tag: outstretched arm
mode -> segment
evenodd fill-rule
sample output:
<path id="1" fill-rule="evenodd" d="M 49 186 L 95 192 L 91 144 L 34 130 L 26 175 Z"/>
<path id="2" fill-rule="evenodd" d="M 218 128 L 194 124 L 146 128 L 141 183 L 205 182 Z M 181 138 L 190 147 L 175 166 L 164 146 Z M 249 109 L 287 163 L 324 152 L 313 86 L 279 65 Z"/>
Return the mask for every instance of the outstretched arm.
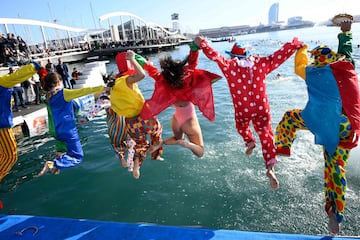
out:
<path id="1" fill-rule="evenodd" d="M 140 65 L 144 70 L 146 70 L 150 77 L 154 79 L 156 81 L 160 76 L 160 74 L 157 68 L 149 61 L 148 61 L 142 56 L 138 54 L 135 54 L 135 59 Z"/>
<path id="2" fill-rule="evenodd" d="M 100 93 L 104 90 L 104 86 L 98 86 L 96 87 L 89 87 L 78 89 L 64 89 L 64 97 L 65 101 L 69 102 L 74 99 L 91 94 L 96 93 Z"/>
<path id="3" fill-rule="evenodd" d="M 136 72 L 134 75 L 129 75 L 127 79 L 127 84 L 130 85 L 134 84 L 135 83 L 140 81 L 145 78 L 145 73 L 143 69 L 140 65 L 135 59 L 135 52 L 128 50 L 126 54 L 126 59 L 129 60 L 134 67 Z"/>
<path id="4" fill-rule="evenodd" d="M 352 22 L 350 21 L 343 21 L 345 22 L 341 22 L 341 30 L 342 32 L 338 34 L 338 38 L 339 42 L 338 47 L 338 54 L 346 55 L 345 56 L 345 58 L 349 61 L 355 66 L 355 63 L 353 59 L 352 50 L 352 35 L 351 28 Z"/>
<path id="5" fill-rule="evenodd" d="M 308 49 L 307 45 L 305 45 L 297 51 L 295 55 L 294 66 L 295 64 L 295 73 L 305 80 L 306 80 L 306 66 L 308 66 L 309 62 L 309 58 L 307 54 L 307 49 Z"/>
<path id="6" fill-rule="evenodd" d="M 22 67 L 18 69 L 18 70 L 11 74 L 7 74 L 2 76 L 0 76 L 0 86 L 2 86 L 8 88 L 12 88 L 15 84 L 24 82 L 25 81 L 30 78 L 35 74 L 37 73 L 37 67 L 39 67 L 39 65 L 37 65 L 33 64 L 29 64 Z"/>
<path id="7" fill-rule="evenodd" d="M 279 49 L 272 54 L 266 57 L 268 63 L 269 68 L 267 68 L 267 74 L 271 72 L 277 68 L 293 55 L 297 49 L 298 49 L 304 44 L 302 42 L 297 39 L 299 38 L 294 37 L 292 41 L 293 42 L 288 42 L 286 43 Z"/>
<path id="8" fill-rule="evenodd" d="M 195 43 L 196 42 L 192 42 L 190 45 L 190 52 L 188 60 L 188 65 L 189 69 L 195 69 L 197 66 L 198 62 L 199 50 L 198 52 L 199 48 Z"/>
<path id="9" fill-rule="evenodd" d="M 218 65 L 223 72 L 224 67 L 225 68 L 229 68 L 228 67 L 230 64 L 230 60 L 229 60 L 225 58 L 209 45 L 204 37 L 200 36 L 196 36 L 194 43 L 202 50 L 206 57 L 213 61 L 215 61 Z"/>

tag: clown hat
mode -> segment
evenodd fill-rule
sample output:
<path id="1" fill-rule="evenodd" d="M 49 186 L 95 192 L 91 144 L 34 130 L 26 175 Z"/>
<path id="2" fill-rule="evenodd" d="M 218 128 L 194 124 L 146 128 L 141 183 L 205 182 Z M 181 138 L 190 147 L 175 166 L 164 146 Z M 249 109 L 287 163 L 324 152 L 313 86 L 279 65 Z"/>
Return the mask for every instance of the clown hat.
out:
<path id="1" fill-rule="evenodd" d="M 243 58 L 247 58 L 250 54 L 250 53 L 241 43 L 237 42 L 233 45 L 231 51 L 226 50 L 225 52 L 230 55 L 234 57 Z"/>
<path id="2" fill-rule="evenodd" d="M 126 52 L 121 52 L 116 55 L 115 61 L 118 68 L 119 74 L 117 75 L 131 75 L 136 73 L 136 72 L 132 64 L 126 58 Z"/>
<path id="3" fill-rule="evenodd" d="M 336 61 L 344 58 L 344 56 L 336 54 L 329 46 L 325 45 L 319 45 L 310 51 L 312 58 L 312 65 L 313 65 L 317 67 L 321 67 Z"/>

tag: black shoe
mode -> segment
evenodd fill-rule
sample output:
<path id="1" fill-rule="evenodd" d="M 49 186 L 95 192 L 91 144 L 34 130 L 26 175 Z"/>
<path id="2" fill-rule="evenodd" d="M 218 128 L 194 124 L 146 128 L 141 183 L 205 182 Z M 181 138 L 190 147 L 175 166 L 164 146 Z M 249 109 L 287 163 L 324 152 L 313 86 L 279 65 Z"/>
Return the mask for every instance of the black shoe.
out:
<path id="1" fill-rule="evenodd" d="M 14 111 L 12 112 L 21 112 L 21 110 L 17 108 L 12 110 Z"/>
<path id="2" fill-rule="evenodd" d="M 23 104 L 22 108 L 27 109 L 29 109 L 29 107 L 24 105 Z"/>

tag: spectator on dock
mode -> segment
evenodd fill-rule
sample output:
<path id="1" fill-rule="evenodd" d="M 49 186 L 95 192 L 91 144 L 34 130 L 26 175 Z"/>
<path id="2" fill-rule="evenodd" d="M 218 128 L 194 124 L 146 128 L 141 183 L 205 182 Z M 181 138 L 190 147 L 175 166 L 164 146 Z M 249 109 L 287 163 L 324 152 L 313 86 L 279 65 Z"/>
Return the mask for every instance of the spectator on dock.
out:
<path id="1" fill-rule="evenodd" d="M 14 61 L 18 60 L 15 58 L 18 56 L 19 48 L 19 44 L 17 39 L 13 33 L 8 33 L 7 36 L 8 46 L 11 51 L 11 53 L 14 57 Z"/>
<path id="2" fill-rule="evenodd" d="M 42 89 L 41 82 L 39 74 L 35 74 L 31 79 L 32 88 L 35 96 L 34 102 L 36 105 L 40 105 L 41 102 L 40 95 L 41 94 L 40 91 Z M 38 73 L 40 71 L 39 69 Z"/>
<path id="3" fill-rule="evenodd" d="M 53 64 L 51 59 L 49 58 L 45 67 L 48 73 L 51 73 L 56 71 L 54 64 Z"/>
<path id="4" fill-rule="evenodd" d="M 40 66 L 36 63 L 32 63 L 24 66 L 19 69 L 15 72 L 8 74 L 0 76 L 0 182 L 11 169 L 17 160 L 17 145 L 15 137 L 12 129 L 13 125 L 13 118 L 11 106 L 11 97 L 13 90 L 13 86 L 16 84 L 20 84 L 25 81 L 37 72 Z"/>
<path id="5" fill-rule="evenodd" d="M 60 74 L 62 78 L 63 82 L 63 86 L 66 88 L 71 89 L 72 87 L 71 83 L 70 82 L 70 77 L 68 68 L 67 64 L 65 64 L 59 57 L 58 62 L 58 64 L 56 66 L 56 72 Z"/>
<path id="6" fill-rule="evenodd" d="M 0 66 L 4 66 L 6 62 L 6 53 L 7 43 L 7 39 L 2 35 L 4 34 L 0 33 Z"/>
<path id="7" fill-rule="evenodd" d="M 23 89 L 24 93 L 24 100 L 26 105 L 30 105 L 32 102 L 34 94 L 33 87 L 32 89 L 33 81 L 33 76 L 32 77 L 28 79 L 29 80 L 23 82 L 21 85 Z M 37 74 L 33 75 L 36 76 L 35 75 L 37 76 Z"/>
<path id="8" fill-rule="evenodd" d="M 44 64 L 42 61 L 38 64 L 40 65 L 40 69 L 38 71 L 39 78 L 40 78 L 41 86 L 42 90 L 44 88 L 45 80 L 46 76 L 48 75 L 48 71 L 47 70 L 44 66 Z"/>
<path id="9" fill-rule="evenodd" d="M 22 38 L 21 36 L 17 36 L 18 45 L 19 47 L 19 51 L 21 54 L 22 55 L 27 58 L 29 57 L 30 53 L 28 47 L 26 43 Z"/>
<path id="10" fill-rule="evenodd" d="M 81 74 L 77 69 L 75 66 L 73 69 L 73 71 L 71 75 L 72 79 L 70 81 L 72 87 L 73 89 L 73 86 L 77 83 L 75 82 L 79 79 L 79 75 L 81 75 Z"/>
<path id="11" fill-rule="evenodd" d="M 13 87 L 12 95 L 14 100 L 14 106 L 13 111 L 17 112 L 22 110 L 19 109 L 20 106 L 25 109 L 29 108 L 25 105 L 25 100 L 23 95 L 24 93 L 24 89 L 22 85 L 22 83 L 16 83 Z M 11 66 L 9 69 L 9 74 L 13 74 L 14 72 L 14 70 Z M 22 81 L 24 82 L 28 81 L 26 80 L 27 81 Z"/>
<path id="12" fill-rule="evenodd" d="M 302 43 L 295 37 L 292 42 L 287 42 L 279 49 L 272 54 L 265 56 L 259 56 L 250 54 L 249 50 L 240 43 L 236 42 L 230 51 L 225 52 L 230 55 L 230 59 L 225 58 L 208 44 L 205 38 L 198 35 L 195 39 L 195 43 L 202 49 L 204 54 L 211 60 L 216 62 L 226 78 L 228 83 L 235 111 L 235 119 L 237 131 L 242 137 L 245 143 L 246 149 L 245 153 L 250 157 L 256 145 L 256 141 L 250 128 L 251 122 L 260 139 L 263 157 L 265 161 L 266 175 L 269 179 L 270 185 L 272 189 L 278 189 L 279 183 L 275 173 L 275 164 L 277 163 L 276 154 L 276 149 L 274 143 L 271 121 L 270 107 L 266 91 L 266 76 L 278 67 L 294 54 L 297 49 L 301 47 Z"/>
<path id="13" fill-rule="evenodd" d="M 59 173 L 60 169 L 74 167 L 81 163 L 84 155 L 77 128 L 72 100 L 79 97 L 95 93 L 101 93 L 104 88 L 103 86 L 80 88 L 82 89 L 65 89 L 63 86 L 63 81 L 60 74 L 56 73 L 49 73 L 45 79 L 45 83 L 44 90 L 47 91 L 46 96 L 46 100 L 48 112 L 49 130 L 50 134 L 53 135 L 56 140 L 55 151 L 56 149 L 56 155 L 55 159 L 45 162 L 43 168 L 40 173 L 35 176 L 37 177 L 41 176 L 50 171 L 54 174 Z"/>

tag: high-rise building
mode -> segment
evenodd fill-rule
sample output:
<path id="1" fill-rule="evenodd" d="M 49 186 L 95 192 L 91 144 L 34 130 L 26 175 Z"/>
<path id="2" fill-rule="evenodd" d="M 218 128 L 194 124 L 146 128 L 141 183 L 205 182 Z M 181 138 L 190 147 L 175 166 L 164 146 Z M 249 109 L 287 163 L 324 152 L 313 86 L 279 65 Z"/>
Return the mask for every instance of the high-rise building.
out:
<path id="1" fill-rule="evenodd" d="M 279 19 L 278 20 L 279 16 L 279 3 L 275 3 L 273 4 L 272 4 L 269 10 L 268 17 L 268 24 L 270 25 L 278 23 Z"/>
<path id="2" fill-rule="evenodd" d="M 179 16 L 179 14 L 178 13 L 174 13 L 171 15 L 172 25 L 173 31 L 178 31 L 179 34 L 180 32 Z"/>

